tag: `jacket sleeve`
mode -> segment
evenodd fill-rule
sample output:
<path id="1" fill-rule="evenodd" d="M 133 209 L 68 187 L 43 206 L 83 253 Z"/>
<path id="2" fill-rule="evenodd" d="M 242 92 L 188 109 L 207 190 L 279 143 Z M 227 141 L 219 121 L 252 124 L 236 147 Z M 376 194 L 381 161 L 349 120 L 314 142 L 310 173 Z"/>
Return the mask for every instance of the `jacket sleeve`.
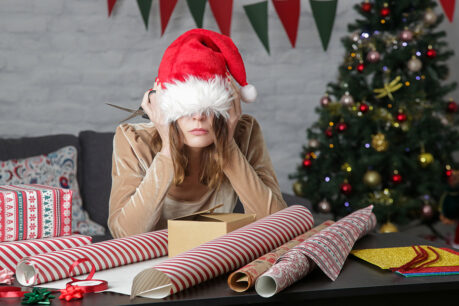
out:
<path id="1" fill-rule="evenodd" d="M 282 197 L 280 189 L 262 133 L 260 126 L 254 117 L 252 127 L 249 131 L 247 153 L 244 155 L 233 138 L 230 147 L 231 152 L 229 160 L 224 168 L 224 172 L 238 196 L 244 207 L 245 213 L 252 213 L 256 214 L 256 219 L 260 219 L 287 207 L 285 202 Z"/>
<path id="2" fill-rule="evenodd" d="M 113 237 L 116 238 L 142 233 L 154 230 L 161 216 L 163 201 L 171 185 L 173 177 L 173 164 L 171 159 L 160 153 L 155 155 L 150 165 L 147 165 L 145 160 L 137 153 L 135 148 L 140 139 L 135 134 L 132 127 L 126 125 L 122 125 L 117 128 L 114 138 L 113 146 L 112 169 L 112 185 L 109 204 L 109 209 L 108 226 Z"/>

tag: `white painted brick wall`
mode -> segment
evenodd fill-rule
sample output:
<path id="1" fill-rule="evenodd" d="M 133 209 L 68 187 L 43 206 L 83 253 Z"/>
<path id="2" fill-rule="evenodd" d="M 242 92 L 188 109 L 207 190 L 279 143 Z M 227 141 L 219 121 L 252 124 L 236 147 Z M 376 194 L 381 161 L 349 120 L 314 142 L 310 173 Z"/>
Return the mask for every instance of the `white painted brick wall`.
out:
<path id="1" fill-rule="evenodd" d="M 175 38 L 185 31 L 195 27 L 192 17 L 184 0 L 179 1 L 164 35 L 160 37 L 160 25 L 158 1 L 153 1 L 148 31 L 146 31 L 135 0 L 118 0 L 111 18 L 107 17 L 106 1 L 76 0 L 67 1 L 57 0 L 28 1 L 24 0 L 1 0 L 0 8 L 0 137 L 13 137 L 65 133 L 77 134 L 80 130 L 114 131 L 117 122 L 126 115 L 105 105 L 108 101 L 134 108 L 138 106 L 144 91 L 151 86 L 164 51 Z M 291 194 L 291 183 L 286 176 L 295 170 L 302 144 L 306 143 L 305 130 L 317 118 L 314 109 L 323 93 L 327 82 L 336 78 L 338 65 L 344 53 L 339 39 L 347 33 L 347 24 L 357 17 L 352 7 L 358 0 L 339 0 L 336 20 L 328 51 L 323 53 L 308 1 L 303 0 L 296 49 L 292 48 L 271 2 L 269 2 L 269 34 L 271 55 L 267 54 L 252 28 L 243 10 L 243 5 L 260 1 L 235 0 L 232 27 L 232 36 L 245 61 L 249 81 L 255 85 L 260 93 L 256 104 L 243 105 L 243 111 L 255 116 L 260 122 L 282 190 Z M 459 29 L 457 20 L 454 24 L 443 23 L 449 35 L 450 46 L 457 50 Z M 208 5 L 203 22 L 206 29 L 219 31 Z M 458 79 L 458 60 L 456 56 L 451 62 L 451 79 Z M 457 91 L 452 97 L 459 100 Z"/>

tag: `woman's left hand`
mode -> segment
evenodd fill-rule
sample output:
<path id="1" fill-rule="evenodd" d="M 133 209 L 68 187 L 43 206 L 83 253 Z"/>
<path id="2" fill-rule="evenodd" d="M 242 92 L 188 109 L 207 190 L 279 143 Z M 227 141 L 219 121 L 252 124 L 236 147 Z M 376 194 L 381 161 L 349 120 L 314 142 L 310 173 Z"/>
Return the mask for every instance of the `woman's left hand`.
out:
<path id="1" fill-rule="evenodd" d="M 240 91 L 234 81 L 230 76 L 229 78 L 230 82 L 233 89 L 233 99 L 231 105 L 232 105 L 229 111 L 229 119 L 227 120 L 228 128 L 228 144 L 231 143 L 232 139 L 233 139 L 236 127 L 239 120 L 242 114 L 241 108 Z"/>

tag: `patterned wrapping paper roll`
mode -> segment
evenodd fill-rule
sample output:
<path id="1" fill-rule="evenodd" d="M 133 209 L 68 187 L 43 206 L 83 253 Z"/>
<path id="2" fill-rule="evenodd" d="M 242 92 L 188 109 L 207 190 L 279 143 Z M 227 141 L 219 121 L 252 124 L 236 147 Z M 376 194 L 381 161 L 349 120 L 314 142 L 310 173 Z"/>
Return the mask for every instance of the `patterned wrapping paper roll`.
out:
<path id="1" fill-rule="evenodd" d="M 376 218 L 372 211 L 373 206 L 371 205 L 351 214 L 343 218 L 332 225 L 302 242 L 279 258 L 275 264 L 265 273 L 257 279 L 255 286 L 256 292 L 263 297 L 270 297 L 306 276 L 316 265 L 333 281 L 337 278 L 347 257 L 356 241 L 365 235 L 376 227 Z"/>
<path id="2" fill-rule="evenodd" d="M 318 232 L 333 224 L 335 221 L 327 220 L 320 225 L 293 239 L 269 253 L 266 254 L 258 258 L 245 266 L 234 272 L 228 277 L 228 286 L 234 291 L 239 292 L 243 292 L 253 287 L 257 278 L 272 267 L 276 260 L 292 248 Z"/>
<path id="3" fill-rule="evenodd" d="M 25 286 L 30 286 L 70 277 L 69 272 L 69 268 L 77 259 L 87 257 L 94 265 L 97 271 L 116 267 L 160 257 L 167 255 L 167 242 L 168 244 L 167 230 L 162 230 L 121 238 L 109 240 L 85 246 L 34 256 L 21 260 L 18 265 L 16 271 L 16 276 L 19 283 Z M 75 268 L 72 276 L 86 274 L 91 271 L 91 262 L 83 262 Z"/>
<path id="4" fill-rule="evenodd" d="M 313 224 L 313 217 L 309 210 L 302 206 L 294 205 L 225 235 L 203 244 L 193 249 L 161 263 L 152 268 L 147 269 L 137 274 L 133 281 L 131 292 L 131 299 L 138 295 L 153 298 L 163 298 L 238 268 L 285 243 L 312 228 Z"/>
<path id="5" fill-rule="evenodd" d="M 16 266 L 23 258 L 36 255 L 87 245 L 91 244 L 92 240 L 92 237 L 83 235 L 73 235 L 69 236 L 52 238 L 35 239 L 31 240 L 7 242 L 0 243 L 0 268 L 6 268 L 13 272 L 16 272 Z"/>

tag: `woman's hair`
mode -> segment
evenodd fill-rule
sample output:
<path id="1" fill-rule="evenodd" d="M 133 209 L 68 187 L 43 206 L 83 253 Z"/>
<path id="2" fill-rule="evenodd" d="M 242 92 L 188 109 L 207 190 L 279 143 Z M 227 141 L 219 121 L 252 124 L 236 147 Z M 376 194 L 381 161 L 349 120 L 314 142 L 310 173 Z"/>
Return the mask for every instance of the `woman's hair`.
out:
<path id="1" fill-rule="evenodd" d="M 213 127 L 217 142 L 203 148 L 201 156 L 201 163 L 202 167 L 199 176 L 201 183 L 211 188 L 219 188 L 224 180 L 225 176 L 223 172 L 223 167 L 228 160 L 229 154 L 227 139 L 228 139 L 228 128 L 226 120 L 223 116 L 214 116 L 213 123 Z M 182 183 L 188 174 L 188 159 L 189 153 L 186 145 L 181 146 L 181 142 L 179 127 L 176 121 L 170 123 L 169 131 L 171 154 L 174 167 L 174 184 L 178 185 Z M 158 153 L 162 147 L 162 141 L 159 133 L 155 130 L 152 141 L 153 150 Z M 240 126 L 245 124 L 241 119 L 236 126 L 234 138 L 239 146 L 239 140 L 237 136 Z"/>

